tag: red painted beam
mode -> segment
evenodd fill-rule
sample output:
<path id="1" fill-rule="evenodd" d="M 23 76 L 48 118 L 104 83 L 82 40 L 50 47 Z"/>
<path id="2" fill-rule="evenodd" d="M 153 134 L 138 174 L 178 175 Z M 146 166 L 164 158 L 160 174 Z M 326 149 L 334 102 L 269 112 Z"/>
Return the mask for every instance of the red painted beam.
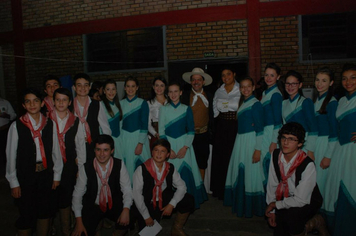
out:
<path id="1" fill-rule="evenodd" d="M 247 3 L 247 16 L 248 36 L 248 40 L 249 70 L 249 74 L 255 81 L 259 80 L 261 75 L 260 68 L 261 63 L 260 59 L 261 55 L 260 44 L 260 35 L 259 12 L 259 0 L 248 0 Z"/>
<path id="2" fill-rule="evenodd" d="M 107 32 L 130 29 L 168 25 L 182 24 L 202 22 L 209 22 L 225 20 L 246 19 L 246 6 L 244 5 L 232 6 L 212 7 L 164 12 L 142 15 L 130 16 L 115 18 L 97 20 L 60 25 L 50 26 L 24 30 L 25 37 L 25 41 L 35 41 L 45 39 L 72 36 L 93 33 Z"/>

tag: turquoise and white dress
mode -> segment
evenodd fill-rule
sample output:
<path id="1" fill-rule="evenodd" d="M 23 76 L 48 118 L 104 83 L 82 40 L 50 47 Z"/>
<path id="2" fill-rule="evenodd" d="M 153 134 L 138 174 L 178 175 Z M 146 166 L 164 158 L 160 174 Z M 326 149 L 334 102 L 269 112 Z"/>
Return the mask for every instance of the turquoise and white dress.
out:
<path id="1" fill-rule="evenodd" d="M 104 109 L 107 117 L 110 128 L 112 132 L 112 133 L 111 137 L 113 138 L 115 146 L 114 155 L 115 158 L 122 159 L 121 152 L 122 154 L 122 148 L 121 139 L 119 138 L 120 134 L 120 114 L 119 110 L 115 104 L 114 102 L 109 102 L 109 104 L 114 114 L 113 118 L 108 112 L 107 109 Z M 101 101 L 103 107 L 106 108 L 104 103 L 105 102 Z"/>
<path id="2" fill-rule="evenodd" d="M 337 100 L 333 96 L 327 105 L 326 110 L 326 114 L 320 114 L 319 111 L 326 97 L 327 93 L 325 93 L 320 97 L 318 97 L 314 104 L 316 120 L 317 120 L 318 136 L 316 142 L 316 146 L 314 154 L 315 158 L 315 163 L 317 174 L 317 183 L 320 191 L 324 199 L 325 196 L 325 185 L 326 177 L 328 174 L 329 168 L 323 170 L 320 166 L 320 163 L 324 157 L 331 158 L 331 155 L 338 140 L 337 131 L 338 122 L 335 115 L 338 104 Z"/>
<path id="3" fill-rule="evenodd" d="M 264 215 L 265 203 L 265 194 L 263 185 L 264 175 L 261 171 L 262 162 L 252 163 L 252 158 L 255 150 L 261 150 L 261 146 L 263 134 L 263 109 L 261 104 L 253 95 L 243 102 L 237 113 L 238 121 L 238 133 L 236 137 L 234 146 L 229 164 L 225 186 L 224 205 L 232 206 L 232 212 L 237 214 L 238 217 L 246 216 L 244 217 L 252 217 L 253 215 L 262 216 Z"/>
<path id="4" fill-rule="evenodd" d="M 355 182 L 356 176 L 356 144 L 350 140 L 356 134 L 351 134 L 356 132 L 356 92 L 351 95 L 352 96 L 347 95 L 339 100 L 339 102 L 336 113 L 336 117 L 338 122 L 338 130 L 339 134 L 338 141 L 333 152 L 330 167 L 325 186 L 325 195 L 323 209 L 327 217 L 328 228 L 335 233 L 332 235 L 355 235 L 356 229 L 355 218 L 356 220 L 356 186 Z"/>
<path id="5" fill-rule="evenodd" d="M 267 89 L 263 93 L 261 102 L 263 109 L 263 137 L 261 149 L 261 162 L 264 175 L 264 185 L 267 186 L 269 166 L 271 155 L 269 151 L 269 148 L 272 142 L 278 143 L 278 132 L 282 125 L 282 106 L 283 98 L 281 93 L 278 88 L 277 83 L 275 85 Z"/>
<path id="6" fill-rule="evenodd" d="M 177 105 L 170 103 L 160 108 L 159 115 L 159 132 L 160 138 L 166 139 L 170 142 L 172 150 L 176 153 L 184 146 L 188 147 L 187 151 L 184 158 L 169 159 L 169 162 L 173 164 L 185 182 L 187 187 L 187 192 L 193 195 L 195 200 L 195 207 L 199 208 L 201 203 L 208 199 L 198 166 L 192 144 L 195 134 L 193 114 L 191 108 L 179 102 Z"/>
<path id="7" fill-rule="evenodd" d="M 122 159 L 124 162 L 130 177 L 131 181 L 133 174 L 137 167 L 151 157 L 150 152 L 149 144 L 147 136 L 148 128 L 148 123 L 149 111 L 148 106 L 146 101 L 136 96 L 130 100 L 126 98 L 120 101 L 121 109 L 122 107 L 123 116 L 121 124 L 120 134 L 121 144 L 122 145 L 121 154 Z M 135 149 L 138 143 L 142 143 L 143 145 L 142 153 L 139 155 L 135 155 Z"/>
<path id="8" fill-rule="evenodd" d="M 302 125 L 306 132 L 305 142 L 303 147 L 303 151 L 307 152 L 308 151 L 315 152 L 316 143 L 316 139 L 318 134 L 316 119 L 314 109 L 314 105 L 311 99 L 301 96 L 298 94 L 292 99 L 288 98 L 283 101 L 282 106 L 282 115 L 284 124 L 292 122 L 296 122 Z"/>

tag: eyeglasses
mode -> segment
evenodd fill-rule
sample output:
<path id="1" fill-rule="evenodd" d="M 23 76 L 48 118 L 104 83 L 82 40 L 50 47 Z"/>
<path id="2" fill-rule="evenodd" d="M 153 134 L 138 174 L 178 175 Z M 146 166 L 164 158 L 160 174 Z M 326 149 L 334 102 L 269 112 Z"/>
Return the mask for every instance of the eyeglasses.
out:
<path id="1" fill-rule="evenodd" d="M 293 88 L 298 86 L 300 84 L 298 83 L 285 83 L 285 86 L 288 87 L 293 87 Z"/>
<path id="2" fill-rule="evenodd" d="M 295 139 L 291 137 L 288 137 L 288 138 L 284 136 L 281 137 L 281 142 L 286 142 L 287 140 L 287 143 L 292 142 L 297 142 L 298 140 L 299 139 Z"/>

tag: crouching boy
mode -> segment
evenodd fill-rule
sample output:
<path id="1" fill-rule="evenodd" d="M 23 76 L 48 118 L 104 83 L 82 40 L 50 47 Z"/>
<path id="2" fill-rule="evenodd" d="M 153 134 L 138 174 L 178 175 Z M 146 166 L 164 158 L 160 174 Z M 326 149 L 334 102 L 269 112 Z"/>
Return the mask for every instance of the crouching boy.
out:
<path id="1" fill-rule="evenodd" d="M 185 183 L 181 178 L 178 172 L 173 165 L 167 162 L 171 149 L 170 144 L 167 140 L 159 139 L 152 145 L 152 157 L 138 167 L 135 172 L 133 178 L 133 197 L 137 208 L 140 214 L 138 218 L 138 222 L 140 230 L 147 226 L 153 226 L 156 219 L 159 222 L 162 216 L 170 216 L 175 207 L 178 212 L 176 219 L 172 228 L 172 235 L 186 235 L 183 230 L 183 226 L 189 215 L 194 209 L 194 197 L 186 192 L 186 187 Z"/>
<path id="2" fill-rule="evenodd" d="M 95 143 L 95 156 L 94 160 L 86 162 L 79 170 L 79 174 L 73 195 L 72 206 L 76 219 L 76 225 L 72 235 L 76 236 L 81 234 L 92 236 L 96 234 L 96 230 L 99 223 L 104 217 L 118 223 L 115 226 L 115 231 L 113 235 L 117 236 L 125 234 L 130 222 L 129 217 L 130 208 L 132 204 L 132 192 L 130 179 L 124 163 L 120 160 L 112 156 L 114 152 L 114 141 L 110 135 L 99 135 Z"/>
<path id="3" fill-rule="evenodd" d="M 322 197 L 316 182 L 316 170 L 313 160 L 309 157 L 300 149 L 303 145 L 305 137 L 305 131 L 301 124 L 293 122 L 284 125 L 279 132 L 278 140 L 281 150 L 277 149 L 274 151 L 271 160 L 267 188 L 267 202 L 268 206 L 265 213 L 271 226 L 276 228 L 274 230 L 274 235 L 306 235 L 306 230 L 305 226 L 308 220 L 312 218 L 318 211 L 322 203 Z"/>

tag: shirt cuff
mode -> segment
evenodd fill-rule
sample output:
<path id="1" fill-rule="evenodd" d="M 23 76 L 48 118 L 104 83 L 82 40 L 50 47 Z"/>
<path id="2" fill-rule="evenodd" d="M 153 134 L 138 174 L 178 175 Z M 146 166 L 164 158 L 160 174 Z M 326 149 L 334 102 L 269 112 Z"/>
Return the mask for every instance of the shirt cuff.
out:
<path id="1" fill-rule="evenodd" d="M 54 174 L 53 181 L 60 181 L 61 179 L 61 174 L 55 173 Z"/>
<path id="2" fill-rule="evenodd" d="M 177 202 L 177 201 L 173 199 L 168 203 L 170 204 L 175 208 L 176 208 Z"/>
<path id="3" fill-rule="evenodd" d="M 276 209 L 283 209 L 284 208 L 283 205 L 283 201 L 276 201 Z"/>

